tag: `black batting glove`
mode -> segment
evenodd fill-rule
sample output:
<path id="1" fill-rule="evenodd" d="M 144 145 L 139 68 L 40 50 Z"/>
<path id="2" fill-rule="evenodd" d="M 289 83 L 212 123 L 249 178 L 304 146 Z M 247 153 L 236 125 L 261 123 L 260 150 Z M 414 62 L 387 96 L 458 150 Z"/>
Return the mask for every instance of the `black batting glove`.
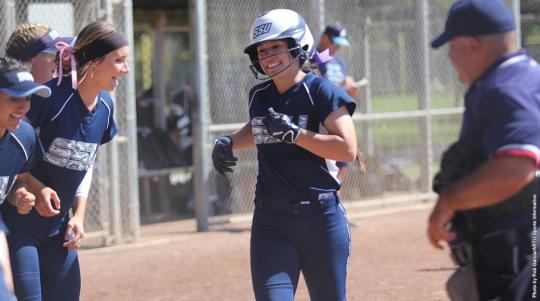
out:
<path id="1" fill-rule="evenodd" d="M 263 121 L 264 126 L 268 134 L 277 139 L 290 144 L 295 144 L 302 129 L 292 122 L 288 116 L 280 113 L 275 112 L 271 106 L 268 110 L 268 113 L 266 117 Z"/>
<path id="2" fill-rule="evenodd" d="M 223 136 L 215 140 L 215 144 L 212 153 L 212 158 L 214 167 L 217 172 L 223 175 L 227 172 L 233 172 L 233 169 L 230 167 L 236 166 L 237 158 L 233 156 L 232 145 L 233 145 L 231 137 L 227 136 Z"/>

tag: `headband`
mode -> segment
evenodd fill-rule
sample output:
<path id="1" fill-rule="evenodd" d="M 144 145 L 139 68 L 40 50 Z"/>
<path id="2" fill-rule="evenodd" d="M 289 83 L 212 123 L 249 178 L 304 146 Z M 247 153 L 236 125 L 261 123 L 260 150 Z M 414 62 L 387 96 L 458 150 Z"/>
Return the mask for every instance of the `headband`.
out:
<path id="1" fill-rule="evenodd" d="M 54 45 L 55 41 L 59 38 L 59 34 L 55 31 L 51 30 L 45 34 L 38 39 L 35 40 L 30 43 L 13 57 L 22 61 L 27 61 L 42 51 Z"/>
<path id="2" fill-rule="evenodd" d="M 100 38 L 99 38 L 79 49 L 74 54 L 77 59 L 79 65 L 82 66 L 88 62 L 105 55 L 112 51 L 128 45 L 127 41 L 124 35 L 120 32 L 112 32 Z"/>

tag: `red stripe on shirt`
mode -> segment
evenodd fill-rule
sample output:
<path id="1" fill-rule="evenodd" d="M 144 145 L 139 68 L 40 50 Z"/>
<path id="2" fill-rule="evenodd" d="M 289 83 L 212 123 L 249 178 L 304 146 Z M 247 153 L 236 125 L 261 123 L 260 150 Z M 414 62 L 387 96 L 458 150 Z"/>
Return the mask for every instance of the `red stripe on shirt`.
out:
<path id="1" fill-rule="evenodd" d="M 532 158 L 538 167 L 540 164 L 540 159 L 535 152 L 526 150 L 518 149 L 511 149 L 513 150 L 496 151 L 495 155 L 498 156 L 509 156 L 522 157 Z"/>

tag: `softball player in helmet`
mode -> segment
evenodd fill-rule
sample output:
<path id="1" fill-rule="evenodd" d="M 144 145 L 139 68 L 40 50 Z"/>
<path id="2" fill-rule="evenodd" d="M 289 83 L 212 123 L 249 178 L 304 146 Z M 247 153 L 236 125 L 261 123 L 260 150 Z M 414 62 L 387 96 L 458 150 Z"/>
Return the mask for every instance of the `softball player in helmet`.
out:
<path id="1" fill-rule="evenodd" d="M 355 131 L 351 117 L 356 105 L 344 91 L 320 76 L 301 68 L 311 60 L 320 58 L 313 45 L 313 37 L 303 18 L 292 10 L 278 9 L 267 12 L 257 17 L 250 30 L 250 44 L 243 50 L 251 59 L 251 68 L 257 78 L 270 79 L 251 88 L 248 101 L 250 120 L 239 131 L 216 140 L 212 156 L 215 168 L 219 173 L 231 172 L 237 160 L 233 155 L 233 151 L 256 147 L 258 154 L 258 171 L 251 239 L 251 265 L 253 288 L 257 300 L 293 300 L 301 270 L 312 300 L 346 300 L 346 276 L 350 247 L 350 236 L 344 211 L 335 192 L 340 188 L 335 160 L 353 162 L 357 151 Z"/>
<path id="2" fill-rule="evenodd" d="M 35 210 L 26 215 L 19 215 L 12 206 L 3 203 L 1 210 L 11 234 L 8 238 L 16 295 L 21 300 L 37 300 L 68 301 L 79 300 L 81 282 L 77 251 L 84 236 L 83 224 L 87 198 L 91 180 L 94 161 L 99 145 L 109 142 L 117 132 L 114 116 L 114 106 L 111 96 L 105 91 L 112 91 L 118 86 L 118 79 L 128 72 L 127 57 L 130 49 L 123 34 L 114 30 L 109 24 L 94 21 L 82 29 L 73 47 L 66 43 L 56 43 L 60 57 L 59 67 L 60 78 L 45 83 L 53 91 L 49 100 L 33 95 L 31 108 L 27 116 L 33 126 L 40 129 L 39 137 L 45 149 L 45 154 L 31 170 L 32 174 L 43 183 L 56 190 L 61 201 L 53 205 L 48 199 L 36 198 Z M 62 76 L 64 66 L 71 70 L 70 77 Z M 74 214 L 69 214 L 71 208 Z"/>

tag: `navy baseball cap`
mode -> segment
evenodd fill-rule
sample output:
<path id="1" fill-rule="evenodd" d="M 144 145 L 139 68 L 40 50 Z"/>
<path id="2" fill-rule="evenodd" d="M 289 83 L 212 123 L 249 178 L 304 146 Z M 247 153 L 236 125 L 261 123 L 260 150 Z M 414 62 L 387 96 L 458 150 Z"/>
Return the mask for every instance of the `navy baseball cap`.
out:
<path id="1" fill-rule="evenodd" d="M 328 35 L 331 40 L 333 44 L 341 46 L 350 46 L 350 42 L 347 40 L 346 35 L 346 31 L 344 27 L 339 23 L 334 23 L 336 24 L 329 25 L 326 27 L 324 33 Z"/>
<path id="2" fill-rule="evenodd" d="M 60 36 L 54 40 L 54 43 L 50 44 L 47 48 L 41 51 L 42 52 L 47 53 L 51 53 L 55 54 L 58 50 L 56 47 L 56 43 L 61 42 L 63 42 L 72 46 L 73 46 L 72 42 L 74 41 L 74 37 L 66 37 Z"/>
<path id="3" fill-rule="evenodd" d="M 18 59 L 22 61 L 27 61 L 41 52 L 50 53 L 56 53 L 57 50 L 55 46 L 57 42 L 64 42 L 70 45 L 74 37 L 63 37 L 59 35 L 56 31 L 50 30 L 38 39 L 31 42 L 22 49 L 14 58 Z"/>
<path id="4" fill-rule="evenodd" d="M 24 97 L 36 94 L 42 97 L 48 97 L 52 94 L 50 88 L 44 85 L 35 84 L 33 76 L 29 72 L 25 71 L 10 71 L 8 72 L 0 73 L 0 92 L 3 92 L 11 96 L 18 97 Z"/>
<path id="5" fill-rule="evenodd" d="M 445 25 L 444 32 L 431 42 L 432 48 L 438 48 L 454 38 L 460 36 L 478 36 L 508 32 L 515 30 L 515 23 L 510 9 L 500 0 L 460 0 L 453 3 L 449 11 Z"/>

